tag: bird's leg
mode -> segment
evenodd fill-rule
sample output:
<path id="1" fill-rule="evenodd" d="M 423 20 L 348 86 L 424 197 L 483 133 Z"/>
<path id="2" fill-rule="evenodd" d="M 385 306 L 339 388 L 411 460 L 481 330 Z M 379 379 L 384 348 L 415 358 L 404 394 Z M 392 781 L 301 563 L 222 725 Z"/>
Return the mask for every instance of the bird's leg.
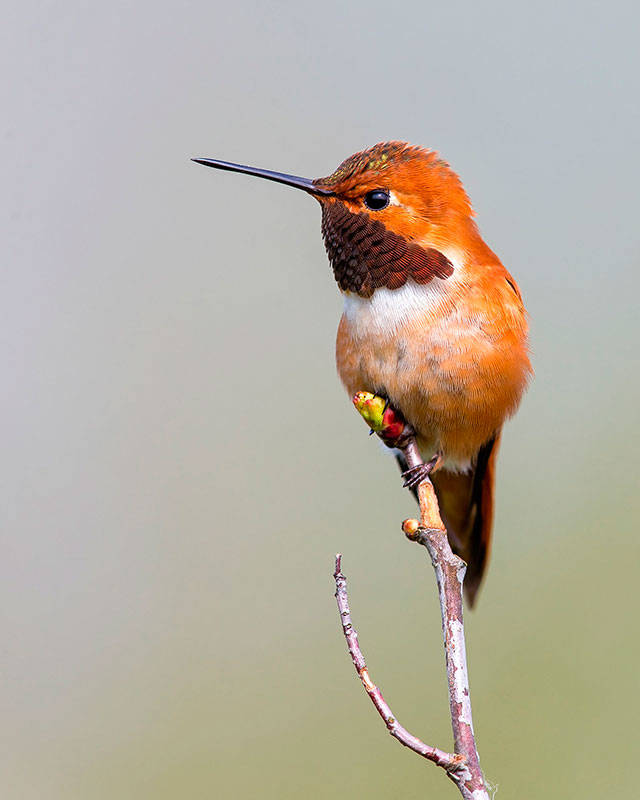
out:
<path id="1" fill-rule="evenodd" d="M 420 462 L 402 472 L 401 476 L 404 480 L 403 487 L 412 490 L 418 486 L 422 481 L 428 478 L 433 470 L 438 466 L 441 459 L 441 454 L 436 454 L 427 462 Z"/>

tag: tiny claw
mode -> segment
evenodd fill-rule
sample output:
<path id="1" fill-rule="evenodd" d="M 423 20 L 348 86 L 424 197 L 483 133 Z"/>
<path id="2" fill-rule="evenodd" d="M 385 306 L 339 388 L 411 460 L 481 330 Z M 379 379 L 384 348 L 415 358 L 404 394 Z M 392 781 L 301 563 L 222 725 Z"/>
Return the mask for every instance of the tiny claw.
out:
<path id="1" fill-rule="evenodd" d="M 429 471 L 426 464 L 422 464 L 407 470 L 402 473 L 403 483 L 403 487 L 411 489 L 415 487 L 429 476 Z"/>
<path id="2" fill-rule="evenodd" d="M 416 487 L 425 480 L 428 479 L 431 473 L 438 464 L 440 460 L 440 455 L 435 455 L 430 461 L 415 466 L 403 472 L 401 477 L 404 479 L 403 488 L 407 488 L 412 489 Z"/>

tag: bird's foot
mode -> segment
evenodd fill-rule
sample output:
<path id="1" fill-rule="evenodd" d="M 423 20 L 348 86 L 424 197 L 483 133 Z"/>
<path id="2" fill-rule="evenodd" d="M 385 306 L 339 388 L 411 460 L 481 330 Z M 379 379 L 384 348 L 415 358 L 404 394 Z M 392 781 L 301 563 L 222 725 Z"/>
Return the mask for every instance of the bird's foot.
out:
<path id="1" fill-rule="evenodd" d="M 404 480 L 403 487 L 412 490 L 416 488 L 421 483 L 428 478 L 433 471 L 439 464 L 441 460 L 440 454 L 436 454 L 428 462 L 417 465 L 404 471 L 401 475 Z"/>

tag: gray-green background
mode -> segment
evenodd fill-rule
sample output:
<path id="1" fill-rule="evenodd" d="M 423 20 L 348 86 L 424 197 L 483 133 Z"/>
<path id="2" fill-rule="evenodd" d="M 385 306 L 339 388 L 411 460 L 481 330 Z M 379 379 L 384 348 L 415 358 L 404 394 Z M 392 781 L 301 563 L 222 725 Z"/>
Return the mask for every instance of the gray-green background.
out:
<path id="1" fill-rule="evenodd" d="M 8 800 L 133 800 L 179 798 L 455 797 L 443 774 L 391 741 L 357 682 L 338 625 L 331 578 L 333 554 L 343 551 L 354 616 L 374 678 L 403 723 L 432 744 L 451 746 L 434 579 L 424 553 L 404 540 L 398 523 L 415 512 L 391 462 L 370 439 L 334 375 L 333 340 L 341 305 L 321 245 L 318 206 L 299 192 L 243 177 L 215 173 L 188 162 L 191 156 L 221 157 L 311 176 L 327 174 L 348 154 L 386 138 L 400 138 L 438 148 L 460 173 L 474 201 L 482 231 L 520 283 L 531 315 L 535 380 L 516 419 L 507 428 L 500 462 L 495 547 L 488 580 L 468 626 L 473 701 L 483 767 L 501 799 L 636 796 L 638 748 L 638 357 L 640 97 L 639 15 L 635 3 L 151 3 L 69 1 L 14 4 L 2 24 L 2 439 L 1 480 L 2 797 Z"/>

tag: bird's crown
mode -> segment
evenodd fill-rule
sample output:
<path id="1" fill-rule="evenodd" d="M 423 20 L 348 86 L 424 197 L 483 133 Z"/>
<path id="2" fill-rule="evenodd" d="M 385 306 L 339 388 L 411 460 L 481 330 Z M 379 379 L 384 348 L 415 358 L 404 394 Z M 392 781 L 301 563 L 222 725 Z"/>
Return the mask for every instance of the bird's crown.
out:
<path id="1" fill-rule="evenodd" d="M 330 190 L 338 197 L 353 200 L 371 190 L 380 189 L 393 192 L 396 197 L 413 198 L 411 205 L 419 215 L 433 220 L 445 211 L 456 211 L 467 216 L 473 215 L 470 201 L 458 177 L 436 151 L 400 141 L 392 141 L 379 143 L 347 158 L 329 176 L 312 181 L 317 187 Z"/>

